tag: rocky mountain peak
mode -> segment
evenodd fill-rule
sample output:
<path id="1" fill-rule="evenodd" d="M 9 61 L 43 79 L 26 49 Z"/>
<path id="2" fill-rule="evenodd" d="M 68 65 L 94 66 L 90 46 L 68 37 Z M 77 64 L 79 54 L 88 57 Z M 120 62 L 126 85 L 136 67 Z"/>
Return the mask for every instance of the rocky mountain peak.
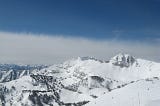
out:
<path id="1" fill-rule="evenodd" d="M 117 55 L 112 58 L 111 58 L 110 62 L 115 65 L 123 67 L 128 67 L 134 63 L 136 59 L 132 56 L 128 54 L 121 53 Z"/>

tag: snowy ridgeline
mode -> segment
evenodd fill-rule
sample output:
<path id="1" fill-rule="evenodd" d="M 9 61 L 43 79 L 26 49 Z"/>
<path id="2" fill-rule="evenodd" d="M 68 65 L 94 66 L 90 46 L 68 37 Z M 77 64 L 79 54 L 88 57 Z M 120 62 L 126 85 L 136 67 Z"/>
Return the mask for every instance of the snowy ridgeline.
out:
<path id="1" fill-rule="evenodd" d="M 0 105 L 5 106 L 80 106 L 84 105 L 89 106 L 158 106 L 160 102 L 159 90 L 160 88 L 160 63 L 157 63 L 145 60 L 135 58 L 127 54 L 119 54 L 108 61 L 104 61 L 89 57 L 81 57 L 67 61 L 62 64 L 55 65 L 49 66 L 41 65 L 43 66 L 33 66 L 25 65 L 27 66 L 9 65 L 0 65 Z"/>
<path id="2" fill-rule="evenodd" d="M 40 70 L 44 68 L 46 68 L 49 66 L 45 65 L 22 65 L 8 64 L 0 64 L 0 80 L 1 84 L 3 82 L 9 82 L 9 81 L 17 79 L 23 76 L 29 75 L 32 71 L 36 70 Z"/>

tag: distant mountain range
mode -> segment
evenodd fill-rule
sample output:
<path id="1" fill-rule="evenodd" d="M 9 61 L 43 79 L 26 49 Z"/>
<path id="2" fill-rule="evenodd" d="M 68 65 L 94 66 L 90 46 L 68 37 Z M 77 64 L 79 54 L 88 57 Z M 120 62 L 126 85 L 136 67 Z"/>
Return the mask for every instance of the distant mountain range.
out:
<path id="1" fill-rule="evenodd" d="M 72 59 L 65 62 L 61 64 L 51 65 L 52 66 L 40 65 L 35 66 L 31 65 L 26 65 L 0 64 L 0 105 L 5 106 L 83 106 L 81 105 L 90 106 L 159 106 L 160 102 L 160 94 L 159 96 L 160 88 L 160 63 L 153 62 L 148 60 L 138 59 L 128 54 L 119 54 L 107 61 L 96 59 L 92 57 L 79 57 L 76 59 Z"/>

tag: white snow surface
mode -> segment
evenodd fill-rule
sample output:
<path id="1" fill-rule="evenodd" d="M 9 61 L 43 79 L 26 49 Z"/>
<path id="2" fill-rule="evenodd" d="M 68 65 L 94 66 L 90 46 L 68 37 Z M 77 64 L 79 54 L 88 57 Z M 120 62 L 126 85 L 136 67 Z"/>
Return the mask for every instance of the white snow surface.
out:
<path id="1" fill-rule="evenodd" d="M 40 75 L 48 77 L 53 77 L 65 87 L 59 87 L 60 91 L 59 93 L 61 102 L 62 101 L 65 103 L 75 103 L 83 101 L 90 101 L 85 106 L 159 106 L 160 104 L 160 79 L 159 81 L 160 75 L 160 63 L 153 62 L 148 60 L 138 59 L 128 54 L 119 54 L 114 57 L 109 60 L 111 61 L 104 61 L 89 57 L 78 57 L 78 59 L 73 59 L 57 65 L 53 65 L 47 68 L 40 70 L 36 70 L 32 71 L 31 75 Z M 34 103 L 28 99 L 31 92 L 22 92 L 25 90 L 29 90 L 33 91 L 36 90 L 43 91 L 47 91 L 48 88 L 44 84 L 38 83 L 30 76 L 28 75 L 23 76 L 24 70 L 18 79 L 3 83 L 0 83 L 0 87 L 6 87 L 10 92 L 5 94 L 5 98 L 6 106 L 20 106 L 24 105 L 29 106 L 34 106 Z M 8 71 L 2 80 L 5 78 L 8 78 L 10 71 Z M 52 92 L 46 92 L 45 94 L 49 96 L 54 94 Z M 50 101 L 54 106 L 59 105 L 54 101 Z M 49 106 L 49 104 L 43 102 L 42 104 L 45 106 Z M 4 102 L 0 99 L 0 105 Z M 2 90 L 0 93 L 4 93 Z"/>
<path id="2" fill-rule="evenodd" d="M 154 79 L 149 80 L 151 81 L 142 80 L 129 85 L 124 87 L 120 89 L 113 90 L 113 91 L 106 94 L 100 97 L 86 105 L 87 106 L 159 106 L 160 104 L 160 80 Z"/>

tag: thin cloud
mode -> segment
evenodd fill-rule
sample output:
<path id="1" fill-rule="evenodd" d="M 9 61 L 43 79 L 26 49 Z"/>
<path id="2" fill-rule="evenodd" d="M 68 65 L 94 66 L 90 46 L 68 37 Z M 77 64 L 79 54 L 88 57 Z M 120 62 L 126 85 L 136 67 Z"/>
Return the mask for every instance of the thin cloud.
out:
<path id="1" fill-rule="evenodd" d="M 102 40 L 104 41 L 97 40 L 93 40 L 82 38 L 78 38 L 59 36 L 54 35 L 56 36 L 39 35 L 23 33 L 12 33 L 0 32 L 0 62 L 3 63 L 12 63 L 33 64 L 50 64 L 59 63 L 71 58 L 74 58 L 80 56 L 90 56 L 105 60 L 109 59 L 113 56 L 119 53 L 119 52 L 128 53 L 137 57 L 149 59 L 149 60 L 160 61 L 159 59 L 160 49 L 160 44 L 154 44 L 142 42 L 137 42 L 109 40 Z"/>

